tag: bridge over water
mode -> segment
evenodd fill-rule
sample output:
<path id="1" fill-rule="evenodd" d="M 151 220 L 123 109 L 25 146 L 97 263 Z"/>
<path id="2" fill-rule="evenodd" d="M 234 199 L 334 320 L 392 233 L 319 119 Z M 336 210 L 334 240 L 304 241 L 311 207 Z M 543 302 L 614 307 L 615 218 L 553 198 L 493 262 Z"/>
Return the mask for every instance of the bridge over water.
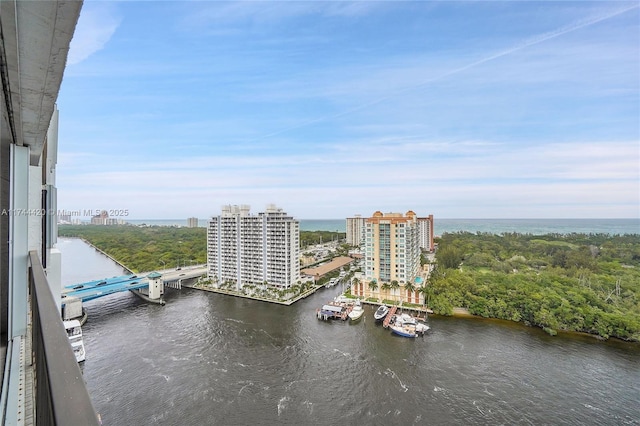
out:
<path id="1" fill-rule="evenodd" d="M 69 305 L 73 303 L 84 302 L 123 291 L 132 291 L 147 300 L 163 302 L 161 297 L 164 293 L 164 287 L 181 288 L 183 281 L 195 279 L 206 274 L 207 269 L 206 265 L 187 268 L 164 270 L 119 276 L 80 283 L 65 286 L 62 291 L 62 305 Z M 80 304 L 80 315 L 82 310 Z M 70 316 L 75 317 L 75 313 Z"/>

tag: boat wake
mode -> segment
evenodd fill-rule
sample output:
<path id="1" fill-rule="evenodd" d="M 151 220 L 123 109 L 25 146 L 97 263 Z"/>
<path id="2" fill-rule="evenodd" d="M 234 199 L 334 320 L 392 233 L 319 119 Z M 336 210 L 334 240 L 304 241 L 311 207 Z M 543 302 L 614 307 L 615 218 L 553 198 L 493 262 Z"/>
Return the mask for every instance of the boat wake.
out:
<path id="1" fill-rule="evenodd" d="M 346 357 L 351 357 L 351 354 L 349 353 L 343 352 L 336 348 L 334 348 L 334 352 L 337 352 Z"/>
<path id="2" fill-rule="evenodd" d="M 394 371 L 389 368 L 387 368 L 386 372 L 385 370 L 385 375 L 389 375 L 393 378 L 397 379 L 400 385 L 404 392 L 406 392 L 408 391 L 408 387 L 401 381 Z"/>
<path id="3" fill-rule="evenodd" d="M 290 400 L 290 398 L 286 396 L 283 396 L 279 401 L 277 405 L 277 408 L 278 416 L 280 416 L 283 410 L 284 411 L 286 409 L 288 401 Z"/>

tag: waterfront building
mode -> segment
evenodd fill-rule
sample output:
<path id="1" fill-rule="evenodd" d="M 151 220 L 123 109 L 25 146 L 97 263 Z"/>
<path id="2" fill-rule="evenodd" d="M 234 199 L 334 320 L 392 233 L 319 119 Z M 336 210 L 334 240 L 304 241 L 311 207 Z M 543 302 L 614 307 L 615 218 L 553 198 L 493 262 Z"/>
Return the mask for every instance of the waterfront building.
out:
<path id="1" fill-rule="evenodd" d="M 428 217 L 421 217 L 417 218 L 419 233 L 420 249 L 431 252 L 434 250 L 434 222 L 433 215 L 429 215 Z"/>
<path id="2" fill-rule="evenodd" d="M 109 218 L 108 213 L 106 210 L 102 210 L 99 214 L 96 215 L 91 217 L 91 224 L 94 225 L 106 225 Z"/>
<path id="3" fill-rule="evenodd" d="M 211 218 L 208 227 L 207 248 L 208 276 L 217 286 L 232 285 L 238 292 L 244 285 L 271 285 L 282 289 L 289 288 L 300 279 L 299 222 L 275 205 L 268 205 L 265 211 L 256 215 L 251 213 L 248 205 L 228 205 L 222 207 L 222 214 Z"/>
<path id="4" fill-rule="evenodd" d="M 60 224 L 71 224 L 72 216 L 69 214 L 62 214 L 57 216 L 57 223 Z"/>
<path id="5" fill-rule="evenodd" d="M 109 217 L 107 210 L 102 210 L 99 214 L 92 216 L 90 223 L 93 225 L 122 225 L 126 223 L 124 219 Z"/>
<path id="6" fill-rule="evenodd" d="M 366 298 L 370 297 L 381 300 L 391 300 L 395 302 L 423 303 L 423 297 L 418 291 L 424 281 L 420 264 L 421 252 L 419 238 L 419 230 L 417 216 L 413 211 L 409 211 L 405 214 L 399 213 L 383 213 L 378 211 L 365 220 L 364 256 L 364 276 L 356 281 L 352 288 L 355 295 Z"/>
<path id="7" fill-rule="evenodd" d="M 2 0 L 0 4 L 0 70 L 2 85 L 0 92 L 0 236 L 4 243 L 0 247 L 0 366 L 3 376 L 0 399 L 0 425 L 98 425 L 99 421 L 92 404 L 61 318 L 61 255 L 57 247 L 57 192 L 55 176 L 57 165 L 59 115 L 55 104 L 63 76 L 70 44 L 82 5 L 82 1 L 24 1 Z"/>
<path id="8" fill-rule="evenodd" d="M 197 228 L 198 226 L 198 218 L 196 217 L 191 217 L 187 219 L 187 226 L 190 228 Z"/>
<path id="9" fill-rule="evenodd" d="M 362 216 L 358 214 L 353 217 L 346 219 L 346 243 L 353 246 L 362 246 L 363 244 L 365 228 L 365 218 L 361 217 Z"/>

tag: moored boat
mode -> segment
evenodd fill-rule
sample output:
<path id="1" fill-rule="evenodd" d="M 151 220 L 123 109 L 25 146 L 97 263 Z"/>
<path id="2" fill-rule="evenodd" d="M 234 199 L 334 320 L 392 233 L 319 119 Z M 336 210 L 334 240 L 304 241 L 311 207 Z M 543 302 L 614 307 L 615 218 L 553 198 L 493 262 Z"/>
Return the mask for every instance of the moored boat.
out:
<path id="1" fill-rule="evenodd" d="M 72 320 L 68 321 L 63 321 L 69 340 L 75 356 L 78 363 L 85 361 L 85 348 L 83 342 L 82 332 L 81 325 L 80 321 L 76 320 Z"/>
<path id="2" fill-rule="evenodd" d="M 429 330 L 429 326 L 423 323 L 417 321 L 417 319 L 407 314 L 402 314 L 396 316 L 394 320 L 390 323 L 389 327 L 392 331 L 394 333 L 403 337 L 414 338 L 420 335 L 424 335 L 425 332 Z"/>
<path id="3" fill-rule="evenodd" d="M 350 313 L 349 311 L 348 317 L 353 321 L 355 321 L 361 318 L 364 312 L 364 310 L 360 303 L 359 299 L 353 307 L 353 308 Z"/>
<path id="4" fill-rule="evenodd" d="M 374 314 L 374 318 L 376 321 L 380 321 L 384 319 L 389 312 L 389 307 L 385 305 L 381 305 L 376 311 Z"/>

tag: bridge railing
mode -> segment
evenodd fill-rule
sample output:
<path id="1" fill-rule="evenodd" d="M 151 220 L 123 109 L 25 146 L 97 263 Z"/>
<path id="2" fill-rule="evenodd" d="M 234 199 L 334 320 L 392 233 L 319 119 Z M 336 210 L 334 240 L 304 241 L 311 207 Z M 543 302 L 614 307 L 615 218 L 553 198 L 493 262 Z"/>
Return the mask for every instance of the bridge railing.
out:
<path id="1" fill-rule="evenodd" d="M 29 281 L 32 300 L 31 304 L 32 314 L 32 348 L 35 366 L 34 373 L 35 389 L 34 393 L 35 403 L 35 425 L 99 425 L 100 423 L 92 404 L 79 367 L 72 349 L 56 303 L 50 290 L 42 264 L 36 251 L 31 251 L 29 255 L 30 263 Z"/>

